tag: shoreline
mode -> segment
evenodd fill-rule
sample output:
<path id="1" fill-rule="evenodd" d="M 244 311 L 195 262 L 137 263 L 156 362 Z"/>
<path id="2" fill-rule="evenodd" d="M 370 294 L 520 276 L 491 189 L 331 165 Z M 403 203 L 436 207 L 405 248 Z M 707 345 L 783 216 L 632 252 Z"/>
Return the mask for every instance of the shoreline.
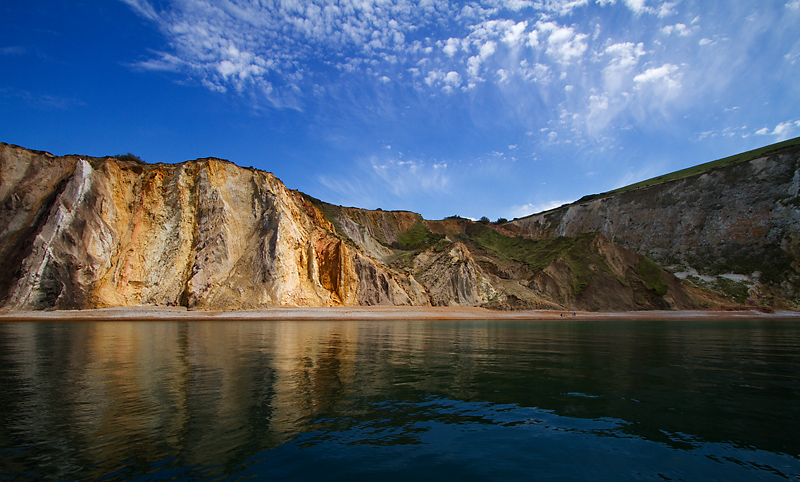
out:
<path id="1" fill-rule="evenodd" d="M 0 322 L 115 321 L 411 321 L 415 320 L 438 321 L 465 321 L 469 320 L 488 321 L 556 321 L 577 320 L 592 321 L 611 320 L 659 321 L 674 320 L 728 320 L 747 319 L 770 320 L 800 320 L 800 312 L 784 311 L 765 313 L 755 310 L 717 311 L 713 310 L 683 311 L 578 312 L 549 310 L 521 311 L 496 311 L 472 307 L 408 307 L 386 306 L 360 307 L 278 307 L 253 310 L 219 311 L 188 310 L 182 307 L 142 306 L 79 310 L 27 311 L 0 311 Z"/>

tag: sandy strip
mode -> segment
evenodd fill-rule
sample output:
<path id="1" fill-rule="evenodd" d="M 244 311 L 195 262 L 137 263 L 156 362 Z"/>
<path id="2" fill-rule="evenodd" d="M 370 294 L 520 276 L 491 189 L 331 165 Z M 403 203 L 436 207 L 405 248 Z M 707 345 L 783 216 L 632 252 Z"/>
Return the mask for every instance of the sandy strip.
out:
<path id="1" fill-rule="evenodd" d="M 436 320 L 447 321 L 470 320 L 521 320 L 525 321 L 548 320 L 640 320 L 644 321 L 671 320 L 725 320 L 748 319 L 772 320 L 783 319 L 800 320 L 800 312 L 779 312 L 768 314 L 755 311 L 647 311 L 605 313 L 587 312 L 572 312 L 547 310 L 535 311 L 497 311 L 466 307 L 345 307 L 323 308 L 304 307 L 300 308 L 270 308 L 258 310 L 218 311 L 198 311 L 177 307 L 156 307 L 145 306 L 133 308 L 113 308 L 88 310 L 0 312 L 0 322 L 45 321 L 276 321 L 351 320 L 389 321 L 412 320 Z"/>

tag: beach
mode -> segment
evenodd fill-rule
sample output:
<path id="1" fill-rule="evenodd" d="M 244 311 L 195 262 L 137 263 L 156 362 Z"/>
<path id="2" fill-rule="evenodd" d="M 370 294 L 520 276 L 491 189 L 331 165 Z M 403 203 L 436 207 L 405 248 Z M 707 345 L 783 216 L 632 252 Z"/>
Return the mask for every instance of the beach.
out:
<path id="1" fill-rule="evenodd" d="M 472 307 L 409 307 L 387 306 L 355 307 L 278 307 L 253 310 L 219 311 L 187 310 L 183 307 L 143 306 L 80 310 L 26 311 L 0 311 L 0 322 L 117 321 L 294 321 L 359 320 L 382 321 L 420 320 L 441 321 L 478 320 L 507 320 L 526 321 L 579 319 L 588 321 L 616 319 L 649 321 L 668 320 L 796 319 L 800 321 L 800 312 L 782 311 L 767 313 L 756 310 L 640 311 L 618 312 L 582 312 L 547 310 L 519 311 L 498 311 Z"/>

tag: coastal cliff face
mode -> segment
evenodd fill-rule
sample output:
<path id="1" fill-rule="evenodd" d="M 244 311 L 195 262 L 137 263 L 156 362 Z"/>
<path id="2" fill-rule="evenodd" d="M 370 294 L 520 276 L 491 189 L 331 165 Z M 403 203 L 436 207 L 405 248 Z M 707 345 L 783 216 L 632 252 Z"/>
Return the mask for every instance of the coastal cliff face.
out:
<path id="1" fill-rule="evenodd" d="M 413 212 L 357 209 L 331 205 L 287 188 L 272 174 L 213 158 L 170 164 L 148 164 L 133 160 L 54 155 L 0 143 L 0 258 L 4 274 L 0 280 L 0 308 L 18 310 L 96 308 L 100 307 L 179 304 L 192 309 L 232 310 L 285 306 L 355 306 L 388 305 L 481 306 L 496 309 L 572 309 L 598 311 L 699 308 L 724 301 L 701 286 L 690 286 L 652 261 L 666 259 L 648 244 L 631 242 L 619 230 L 602 230 L 605 225 L 623 226 L 623 222 L 602 210 L 541 215 L 500 226 L 456 218 L 429 222 Z M 643 209 L 655 218 L 666 203 L 651 205 L 635 196 L 617 204 L 615 216 L 627 215 L 628 227 L 637 230 L 636 219 L 645 225 Z M 796 209 L 791 213 L 771 211 L 773 222 L 796 222 Z M 776 174 L 767 162 L 756 173 L 770 186 Z M 797 247 L 797 237 L 780 236 L 788 251 Z M 750 197 L 737 204 L 740 213 L 748 213 Z M 767 253 L 775 234 L 763 233 Z M 675 245 L 663 245 L 664 252 L 684 253 Z M 792 199 L 783 197 L 781 206 L 793 209 Z M 748 238 L 749 225 L 740 228 L 742 240 Z"/>
<path id="2" fill-rule="evenodd" d="M 680 277 L 699 287 L 719 292 L 741 303 L 748 300 L 783 308 L 798 308 L 800 271 L 800 148 L 796 143 L 751 159 L 652 186 L 622 192 L 595 196 L 543 213 L 512 221 L 507 228 L 533 239 L 546 239 L 556 236 L 574 236 L 591 232 L 600 233 L 612 242 L 653 259 Z"/>
<path id="3" fill-rule="evenodd" d="M 343 242 L 319 211 L 297 192 L 288 190 L 273 174 L 242 168 L 218 159 L 205 159 L 173 165 L 153 165 L 107 158 L 57 157 L 4 144 L 0 149 L 0 196 L 3 208 L 0 218 L 0 256 L 4 265 L 4 276 L 0 284 L 0 299 L 5 307 L 15 309 L 77 308 L 177 303 L 193 308 L 230 309 L 272 306 L 320 306 L 370 304 L 427 304 L 428 299 L 415 281 L 385 268 L 380 263 Z"/>

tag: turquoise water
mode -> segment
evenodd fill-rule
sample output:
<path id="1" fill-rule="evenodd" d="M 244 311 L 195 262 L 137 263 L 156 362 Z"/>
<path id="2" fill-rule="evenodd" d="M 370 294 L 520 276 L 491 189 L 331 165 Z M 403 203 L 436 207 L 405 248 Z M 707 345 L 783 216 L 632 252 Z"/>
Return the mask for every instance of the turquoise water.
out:
<path id="1" fill-rule="evenodd" d="M 764 321 L 652 322 L 567 322 L 405 322 L 192 322 L 0 323 L 0 480 L 565 480 L 800 480 L 800 323 Z"/>

